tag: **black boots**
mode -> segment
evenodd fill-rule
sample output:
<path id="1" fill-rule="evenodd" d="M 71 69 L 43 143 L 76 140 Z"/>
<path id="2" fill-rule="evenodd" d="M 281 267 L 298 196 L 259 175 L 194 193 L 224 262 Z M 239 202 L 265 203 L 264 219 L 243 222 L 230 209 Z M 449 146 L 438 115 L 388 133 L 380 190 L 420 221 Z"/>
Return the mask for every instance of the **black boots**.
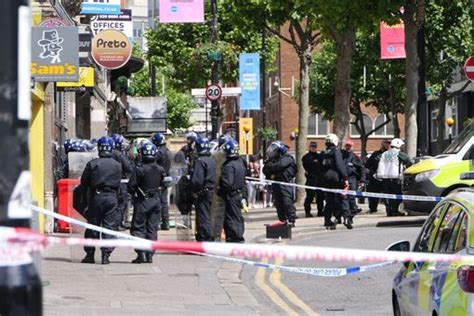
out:
<path id="1" fill-rule="evenodd" d="M 312 218 L 313 216 L 310 211 L 309 212 L 305 212 L 305 217 L 308 218 Z"/>
<path id="2" fill-rule="evenodd" d="M 345 217 L 344 220 L 344 227 L 345 225 L 347 229 L 351 229 L 353 228 L 352 224 L 353 224 L 352 218 L 348 217 Z"/>
<path id="3" fill-rule="evenodd" d="M 102 254 L 101 263 L 101 264 L 106 265 L 106 264 L 110 264 L 109 258 L 110 254 Z"/>
<path id="4" fill-rule="evenodd" d="M 151 253 L 147 252 L 145 256 L 146 256 L 146 263 L 153 263 L 153 253 Z"/>
<path id="5" fill-rule="evenodd" d="M 330 220 L 325 220 L 324 226 L 325 226 L 327 230 L 335 230 L 336 228 L 336 223 L 335 223 Z"/>
<path id="6" fill-rule="evenodd" d="M 144 252 L 138 252 L 137 254 L 137 258 L 133 260 L 132 261 L 131 263 L 137 264 L 146 263 L 147 261 L 147 259 Z"/>
<path id="7" fill-rule="evenodd" d="M 94 264 L 95 264 L 94 254 L 93 253 L 89 253 L 82 259 L 81 263 Z"/>

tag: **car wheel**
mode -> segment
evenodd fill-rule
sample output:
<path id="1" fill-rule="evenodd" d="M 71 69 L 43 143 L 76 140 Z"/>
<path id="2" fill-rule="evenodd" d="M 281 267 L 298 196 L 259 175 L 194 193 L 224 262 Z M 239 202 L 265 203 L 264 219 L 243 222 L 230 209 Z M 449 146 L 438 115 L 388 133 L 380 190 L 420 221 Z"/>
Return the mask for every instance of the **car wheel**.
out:
<path id="1" fill-rule="evenodd" d="M 392 294 L 392 300 L 393 312 L 394 316 L 401 316 L 400 306 L 399 305 L 397 297 L 394 291 Z"/>

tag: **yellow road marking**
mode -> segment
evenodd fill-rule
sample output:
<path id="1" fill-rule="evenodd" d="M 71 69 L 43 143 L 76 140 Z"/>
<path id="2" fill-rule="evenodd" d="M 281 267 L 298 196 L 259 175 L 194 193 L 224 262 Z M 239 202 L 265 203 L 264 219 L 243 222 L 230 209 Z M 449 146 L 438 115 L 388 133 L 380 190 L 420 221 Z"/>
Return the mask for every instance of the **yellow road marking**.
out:
<path id="1" fill-rule="evenodd" d="M 299 314 L 287 304 L 274 290 L 265 283 L 265 274 L 266 268 L 260 267 L 257 271 L 255 279 L 255 283 L 270 299 L 288 315 L 293 315 L 297 316 Z M 262 259 L 262 263 L 268 263 L 268 259 L 266 258 Z"/>
<path id="2" fill-rule="evenodd" d="M 314 316 L 318 315 L 312 308 L 305 303 L 292 291 L 284 284 L 282 283 L 281 278 L 281 274 L 278 269 L 274 269 L 270 276 L 270 280 L 271 284 L 277 288 L 289 301 L 298 307 L 302 310 L 308 315 Z M 276 265 L 281 265 L 284 259 L 278 258 L 274 261 Z"/>

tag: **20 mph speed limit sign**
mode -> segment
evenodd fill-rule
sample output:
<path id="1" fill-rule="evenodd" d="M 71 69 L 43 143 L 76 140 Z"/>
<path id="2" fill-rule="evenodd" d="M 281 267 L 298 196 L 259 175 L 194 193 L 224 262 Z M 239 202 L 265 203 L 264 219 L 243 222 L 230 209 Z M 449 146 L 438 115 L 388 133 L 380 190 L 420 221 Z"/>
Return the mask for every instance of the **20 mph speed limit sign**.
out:
<path id="1" fill-rule="evenodd" d="M 217 84 L 212 84 L 206 88 L 206 97 L 211 101 L 215 101 L 220 99 L 222 95 L 222 88 Z"/>

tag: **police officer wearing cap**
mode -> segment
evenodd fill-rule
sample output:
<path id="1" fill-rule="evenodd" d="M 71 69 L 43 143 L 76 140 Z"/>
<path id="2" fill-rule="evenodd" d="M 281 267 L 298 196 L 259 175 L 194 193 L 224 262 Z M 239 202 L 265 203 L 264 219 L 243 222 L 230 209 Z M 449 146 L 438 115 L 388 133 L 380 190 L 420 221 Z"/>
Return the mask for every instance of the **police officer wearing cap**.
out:
<path id="1" fill-rule="evenodd" d="M 133 171 L 133 165 L 131 161 L 124 153 L 125 149 L 126 151 L 127 143 L 125 137 L 119 134 L 112 134 L 112 138 L 115 144 L 115 147 L 112 153 L 112 158 L 113 158 L 122 165 L 122 179 L 128 179 Z M 127 185 L 125 182 L 121 184 L 119 194 L 119 201 L 118 210 L 121 215 L 120 220 L 120 226 L 124 229 L 130 228 L 130 224 L 127 222 L 128 218 L 128 209 L 129 195 L 127 191 Z"/>
<path id="2" fill-rule="evenodd" d="M 227 242 L 244 242 L 244 219 L 242 215 L 242 200 L 246 198 L 246 182 L 245 177 L 246 171 L 246 167 L 243 160 L 239 155 L 239 148 L 238 143 L 234 140 L 227 140 L 223 146 L 223 149 L 226 154 L 226 160 L 223 164 L 218 193 L 225 200 L 225 210 L 224 229 Z"/>
<path id="3" fill-rule="evenodd" d="M 170 151 L 166 145 L 166 140 L 164 135 L 160 133 L 156 133 L 152 135 L 152 142 L 157 148 L 156 162 L 165 170 L 166 177 L 170 177 L 171 159 L 170 160 L 171 155 Z M 163 230 L 169 230 L 169 216 L 168 193 L 168 188 L 163 185 L 160 189 L 161 211 L 161 224 L 160 228 Z"/>
<path id="4" fill-rule="evenodd" d="M 344 145 L 344 149 L 341 150 L 342 156 L 346 169 L 348 177 L 349 189 L 350 190 L 356 191 L 358 186 L 359 181 L 361 185 L 365 184 L 365 169 L 359 156 L 357 156 L 353 151 L 353 147 L 354 143 L 351 139 L 347 139 Z M 345 220 L 344 224 L 348 229 L 352 229 L 353 219 L 357 212 L 357 206 L 356 199 L 354 195 L 346 195 L 342 200 L 341 206 L 342 210 L 342 215 L 344 216 Z"/>
<path id="5" fill-rule="evenodd" d="M 157 240 L 157 232 L 160 221 L 161 202 L 159 189 L 165 176 L 165 170 L 160 166 L 156 162 L 157 149 L 155 145 L 150 143 L 146 143 L 140 148 L 140 152 L 142 159 L 142 163 L 135 168 L 131 176 L 127 187 L 134 198 L 134 211 L 131 228 L 131 235 L 149 240 Z M 153 252 L 140 250 L 136 249 L 137 257 L 131 263 L 152 263 Z"/>
<path id="6" fill-rule="evenodd" d="M 404 145 L 404 141 L 398 138 L 394 138 L 391 142 L 390 149 L 386 151 L 381 155 L 377 170 L 377 179 L 382 180 L 383 189 L 383 193 L 394 194 L 402 194 L 402 186 L 401 181 L 403 173 L 405 167 L 408 167 L 412 164 L 411 159 L 408 155 L 401 151 L 401 147 Z M 405 214 L 399 212 L 400 201 L 396 199 L 388 199 L 387 206 L 387 216 L 401 216 Z"/>
<path id="7" fill-rule="evenodd" d="M 341 189 L 349 186 L 347 173 L 342 156 L 341 152 L 337 146 L 339 143 L 339 138 L 334 134 L 328 134 L 325 138 L 326 149 L 321 154 L 321 158 L 322 186 L 329 189 Z M 329 192 L 325 192 L 325 200 L 326 202 L 324 210 L 324 218 L 325 216 L 324 226 L 328 229 L 332 230 L 336 228 L 336 223 L 332 221 L 332 215 L 340 216 L 340 206 L 341 198 L 340 194 Z"/>
<path id="8" fill-rule="evenodd" d="M 194 199 L 194 203 L 196 210 L 196 214 L 198 225 L 196 236 L 196 241 L 213 241 L 214 238 L 211 221 L 211 209 L 213 196 L 213 192 L 216 182 L 216 176 L 215 171 L 216 167 L 214 159 L 211 156 L 210 147 L 210 143 L 207 138 L 199 137 L 195 140 L 198 157 L 194 162 L 194 166 L 191 178 L 191 185 Z"/>
<path id="9" fill-rule="evenodd" d="M 309 151 L 303 156 L 302 160 L 303 166 L 305 170 L 306 179 L 306 186 L 319 186 L 321 182 L 320 159 L 320 155 L 317 151 L 317 142 L 311 141 L 309 145 Z M 323 216 L 324 204 L 324 193 L 321 191 L 306 189 L 306 197 L 304 202 L 304 206 L 306 217 L 314 217 L 311 213 L 311 204 L 316 196 L 317 208 L 318 211 L 317 216 Z"/>
<path id="10" fill-rule="evenodd" d="M 264 163 L 263 172 L 268 179 L 281 182 L 290 183 L 292 182 L 297 173 L 297 168 L 296 163 L 293 157 L 287 153 L 289 147 L 280 141 L 274 141 L 267 149 L 267 161 Z M 294 204 L 293 188 L 289 186 L 277 183 L 272 183 L 272 190 L 278 217 L 280 222 L 284 222 L 293 227 L 295 226 L 296 214 L 296 210 Z"/>
<path id="11" fill-rule="evenodd" d="M 98 148 L 99 158 L 89 161 L 86 166 L 81 177 L 81 185 L 90 192 L 90 198 L 88 202 L 88 210 L 85 215 L 88 223 L 118 232 L 117 210 L 118 204 L 118 193 L 121 181 L 122 169 L 122 165 L 112 158 L 112 153 L 115 146 L 113 138 L 105 136 L 99 139 L 97 146 Z M 95 247 L 84 247 L 86 255 L 81 263 L 95 263 L 94 259 Z M 102 264 L 109 264 L 109 257 L 114 248 L 106 247 L 101 248 L 102 254 Z M 87 229 L 85 232 L 85 238 L 99 239 L 99 233 L 95 231 Z M 103 239 L 113 239 L 116 237 L 105 234 L 101 234 Z"/>

